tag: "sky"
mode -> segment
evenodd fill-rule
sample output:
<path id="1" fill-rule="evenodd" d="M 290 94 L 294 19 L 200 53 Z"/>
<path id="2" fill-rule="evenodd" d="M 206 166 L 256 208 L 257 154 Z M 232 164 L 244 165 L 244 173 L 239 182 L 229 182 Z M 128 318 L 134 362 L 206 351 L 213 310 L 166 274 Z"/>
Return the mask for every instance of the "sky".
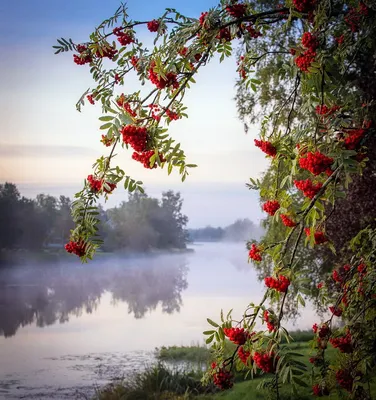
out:
<path id="1" fill-rule="evenodd" d="M 114 13 L 121 2 L 117 0 L 20 0 L 0 2 L 0 82 L 2 95 L 0 99 L 0 184 L 6 181 L 16 183 L 23 196 L 34 197 L 38 193 L 71 196 L 81 189 L 85 177 L 90 174 L 93 162 L 108 150 L 99 141 L 102 133 L 99 129 L 100 106 L 85 106 L 81 114 L 75 110 L 75 102 L 91 84 L 88 65 L 78 66 L 73 63 L 72 52 L 54 56 L 52 47 L 59 37 L 71 38 L 77 43 L 86 40 L 95 26 Z M 149 195 L 159 197 L 162 191 L 170 189 L 181 191 L 184 201 L 183 211 L 189 216 L 189 227 L 195 228 L 208 225 L 221 226 L 229 224 L 238 218 L 249 218 L 257 223 L 261 217 L 257 194 L 248 190 L 244 184 L 252 177 L 257 177 L 267 168 L 267 161 L 253 143 L 259 128 L 254 125 L 246 135 L 237 116 L 235 101 L 236 61 L 232 57 L 221 64 L 216 59 L 202 70 L 186 99 L 189 118 L 171 123 L 170 133 L 185 151 L 188 163 L 197 164 L 185 182 L 181 183 L 178 173 L 167 176 L 167 170 L 145 170 L 142 165 L 132 160 L 130 151 L 120 151 L 114 161 L 136 180 L 142 180 Z M 144 1 L 128 0 L 128 13 L 132 19 L 147 20 L 160 17 L 166 7 L 176 8 L 183 14 L 195 17 L 216 4 L 211 0 L 148 0 Z M 128 196 L 121 186 L 104 207 L 113 207 Z M 132 92 L 139 87 L 135 77 L 127 77 L 121 91 Z M 144 44 L 152 43 L 154 34 L 142 29 L 138 32 Z"/>

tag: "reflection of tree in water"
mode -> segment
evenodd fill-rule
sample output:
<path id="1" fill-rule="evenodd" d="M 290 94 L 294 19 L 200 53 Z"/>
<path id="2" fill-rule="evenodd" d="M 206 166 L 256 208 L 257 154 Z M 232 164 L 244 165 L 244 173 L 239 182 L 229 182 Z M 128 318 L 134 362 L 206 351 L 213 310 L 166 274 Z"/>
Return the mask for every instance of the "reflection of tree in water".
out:
<path id="1" fill-rule="evenodd" d="M 25 268 L 14 273 L 10 271 L 0 271 L 0 334 L 6 337 L 13 336 L 20 327 L 35 323 L 38 327 L 67 322 L 72 315 L 78 317 L 85 313 L 92 313 L 99 305 L 101 296 L 105 290 L 112 293 L 114 302 L 122 301 L 128 303 L 129 313 L 134 314 L 135 318 L 142 318 L 146 312 L 155 310 L 160 303 L 163 312 L 168 313 L 179 312 L 182 301 L 180 292 L 188 287 L 186 276 L 188 269 L 182 257 L 158 257 L 151 259 L 142 259 L 137 261 L 137 266 L 125 266 L 123 262 L 117 266 L 96 265 L 82 267 L 70 266 L 63 268 L 48 266 L 42 269 Z"/>
<path id="2" fill-rule="evenodd" d="M 135 318 L 142 318 L 146 312 L 155 310 L 160 303 L 163 312 L 170 314 L 174 312 L 179 312 L 182 304 L 181 291 L 189 287 L 186 278 L 188 269 L 185 264 L 175 265 L 166 264 L 153 267 L 143 268 L 133 268 L 126 271 L 122 271 L 117 278 L 113 280 L 113 284 L 110 289 L 113 295 L 113 302 L 122 301 L 128 303 L 128 313 L 134 314 Z M 122 272 L 127 272 L 125 277 Z"/>

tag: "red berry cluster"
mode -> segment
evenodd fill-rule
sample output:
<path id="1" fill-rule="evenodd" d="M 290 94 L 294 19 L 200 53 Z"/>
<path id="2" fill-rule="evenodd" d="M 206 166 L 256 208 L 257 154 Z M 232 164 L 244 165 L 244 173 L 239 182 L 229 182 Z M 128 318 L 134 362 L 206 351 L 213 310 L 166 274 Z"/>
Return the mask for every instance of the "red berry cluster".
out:
<path id="1" fill-rule="evenodd" d="M 95 54 L 97 58 L 104 58 L 106 57 L 110 59 L 111 60 L 114 58 L 117 53 L 117 51 L 114 47 L 110 46 L 108 46 L 97 50 Z"/>
<path id="2" fill-rule="evenodd" d="M 246 350 L 245 351 L 243 346 L 240 346 L 237 353 L 239 358 L 242 362 L 244 365 L 248 365 L 252 363 L 253 360 L 249 351 Z"/>
<path id="3" fill-rule="evenodd" d="M 154 19 L 155 20 L 150 21 L 147 23 L 147 27 L 150 32 L 157 32 L 159 28 L 160 24 L 160 22 L 159 21 Z"/>
<path id="4" fill-rule="evenodd" d="M 250 336 L 248 332 L 243 329 L 245 328 L 236 328 L 230 327 L 232 328 L 225 328 L 223 329 L 224 333 L 229 339 L 229 340 L 238 345 L 243 345 L 247 340 Z"/>
<path id="5" fill-rule="evenodd" d="M 103 180 L 100 180 L 96 178 L 92 175 L 88 175 L 87 180 L 89 183 L 90 188 L 92 192 L 96 193 L 100 191 L 102 188 L 103 184 Z M 108 190 L 104 186 L 103 189 L 106 193 L 110 193 L 116 188 L 116 184 L 106 182 L 106 185 L 110 186 Z"/>
<path id="6" fill-rule="evenodd" d="M 261 250 L 260 248 L 255 245 L 257 244 L 252 244 L 251 248 L 249 252 L 249 258 L 253 259 L 255 261 L 262 261 Z"/>
<path id="7" fill-rule="evenodd" d="M 81 240 L 80 240 L 76 242 L 72 241 L 68 242 L 65 246 L 65 250 L 69 253 L 72 253 L 80 257 L 84 256 L 86 252 L 86 244 Z"/>
<path id="8" fill-rule="evenodd" d="M 307 72 L 309 68 L 314 61 L 316 56 L 316 52 L 310 49 L 307 49 L 306 51 L 299 55 L 294 59 L 294 61 L 298 68 L 303 72 Z"/>
<path id="9" fill-rule="evenodd" d="M 230 371 L 228 371 L 224 368 L 218 368 L 216 363 L 212 363 L 211 368 L 212 366 L 213 374 L 213 383 L 221 389 L 224 390 L 232 388 L 233 384 L 233 376 Z"/>
<path id="10" fill-rule="evenodd" d="M 269 310 L 265 310 L 263 314 L 263 318 L 267 325 L 269 332 L 275 331 L 276 330 L 276 326 L 274 324 L 273 317 L 272 319 L 268 311 Z"/>
<path id="11" fill-rule="evenodd" d="M 126 46 L 132 43 L 134 43 L 134 38 L 132 33 L 124 31 L 122 28 L 114 28 L 113 31 L 114 35 L 117 36 L 117 39 L 122 46 Z"/>
<path id="12" fill-rule="evenodd" d="M 292 220 L 289 216 L 285 214 L 281 214 L 280 216 L 283 223 L 286 227 L 294 227 L 298 224 Z"/>
<path id="13" fill-rule="evenodd" d="M 313 199 L 315 195 L 319 192 L 322 187 L 321 183 L 314 184 L 310 179 L 305 179 L 307 180 L 294 180 L 294 184 L 296 188 L 302 191 L 304 196 L 310 198 L 308 199 Z"/>
<path id="14" fill-rule="evenodd" d="M 102 181 L 98 179 L 97 179 L 92 175 L 88 175 L 87 180 L 89 184 L 91 191 L 96 193 L 100 191 L 102 187 Z"/>
<path id="15" fill-rule="evenodd" d="M 184 47 L 179 50 L 179 56 L 180 54 L 183 58 L 184 57 L 188 54 L 188 50 L 190 50 L 186 47 Z"/>
<path id="16" fill-rule="evenodd" d="M 270 200 L 265 203 L 264 202 L 262 209 L 266 212 L 271 216 L 274 216 L 276 212 L 280 207 L 279 201 L 275 200 L 270 201 Z"/>
<path id="17" fill-rule="evenodd" d="M 175 112 L 168 109 L 166 109 L 166 114 L 171 121 L 176 120 L 178 120 L 180 118 L 179 114 Z"/>
<path id="18" fill-rule="evenodd" d="M 328 239 L 322 231 L 316 231 L 314 234 L 314 236 L 315 244 L 319 245 L 324 243 L 328 241 Z M 307 238 L 308 237 L 311 235 L 311 231 L 310 228 L 305 228 L 304 230 L 306 234 Z"/>
<path id="19" fill-rule="evenodd" d="M 277 153 L 277 151 L 275 147 L 268 141 L 259 140 L 255 139 L 254 142 L 256 147 L 259 147 L 263 152 L 272 157 L 276 157 L 275 156 Z"/>
<path id="20" fill-rule="evenodd" d="M 106 136 L 107 135 L 102 135 L 102 137 L 101 142 L 107 147 L 111 146 L 114 142 L 114 137 L 111 138 L 111 139 Z"/>
<path id="21" fill-rule="evenodd" d="M 317 0 L 293 0 L 293 4 L 296 9 L 301 12 L 309 12 L 314 10 L 315 6 L 316 6 Z"/>
<path id="22" fill-rule="evenodd" d="M 358 8 L 350 8 L 350 9 L 348 13 L 344 19 L 347 24 L 352 32 L 356 32 L 359 30 L 360 22 L 362 16 L 367 16 L 369 11 L 367 6 L 362 2 L 360 2 Z"/>
<path id="23" fill-rule="evenodd" d="M 329 339 L 330 342 L 334 348 L 338 348 L 342 353 L 350 353 L 353 351 L 352 338 L 350 333 L 348 332 L 345 336 L 341 337 L 333 338 Z"/>
<path id="24" fill-rule="evenodd" d="M 343 34 L 339 36 L 334 38 L 337 43 L 339 46 L 342 45 L 345 39 L 345 38 L 344 34 Z"/>
<path id="25" fill-rule="evenodd" d="M 319 282 L 317 285 L 317 289 L 319 289 L 323 288 L 324 284 L 324 282 Z"/>
<path id="26" fill-rule="evenodd" d="M 233 4 L 226 7 L 226 9 L 227 13 L 234 18 L 240 18 L 246 15 L 247 9 L 247 8 L 246 4 Z"/>
<path id="27" fill-rule="evenodd" d="M 336 306 L 330 306 L 329 309 L 332 314 L 338 317 L 340 317 L 341 316 L 343 311 L 342 310 L 342 309 Z"/>
<path id="28" fill-rule="evenodd" d="M 330 168 L 334 161 L 333 158 L 328 157 L 318 151 L 314 152 L 316 153 L 309 152 L 305 154 L 305 157 L 301 157 L 299 160 L 300 167 L 309 171 L 316 176 L 321 173 L 325 172 L 330 175 L 332 172 Z"/>
<path id="29" fill-rule="evenodd" d="M 94 98 L 93 100 L 93 95 L 88 95 L 86 96 L 88 101 L 89 101 L 90 104 L 94 105 L 95 103 Z"/>
<path id="30" fill-rule="evenodd" d="M 344 267 L 340 267 L 332 272 L 332 278 L 335 282 L 343 284 L 342 283 L 345 281 L 346 277 L 346 272 L 348 272 L 349 268 L 346 267 L 348 266 L 342 266 Z"/>
<path id="31" fill-rule="evenodd" d="M 218 40 L 226 42 L 230 42 L 232 39 L 230 30 L 227 28 L 221 28 L 219 32 L 216 37 Z"/>
<path id="32" fill-rule="evenodd" d="M 120 83 L 121 78 L 120 78 L 119 74 L 116 73 L 114 76 L 114 80 L 116 84 Z"/>
<path id="33" fill-rule="evenodd" d="M 329 390 L 325 387 L 320 386 L 322 385 L 316 384 L 312 386 L 312 390 L 314 395 L 318 397 L 327 396 L 330 394 Z"/>
<path id="34" fill-rule="evenodd" d="M 316 36 L 309 32 L 305 32 L 302 36 L 301 41 L 302 45 L 307 49 L 309 49 L 313 51 L 316 50 L 319 45 L 319 42 Z"/>
<path id="35" fill-rule="evenodd" d="M 366 131 L 365 129 L 351 129 L 353 130 L 348 130 L 347 135 L 344 141 L 344 142 L 346 149 L 350 150 L 354 150 L 359 144 L 364 136 L 364 135 Z"/>
<path id="36" fill-rule="evenodd" d="M 248 32 L 251 37 L 252 38 L 256 39 L 261 36 L 262 36 L 262 33 L 254 28 L 253 24 L 249 23 L 250 24 L 245 25 L 245 28 L 247 32 Z"/>
<path id="37" fill-rule="evenodd" d="M 155 154 L 155 150 L 148 150 L 150 151 L 145 151 L 140 153 L 136 152 L 133 153 L 132 156 L 133 159 L 142 163 L 144 167 L 148 169 L 152 169 L 157 168 L 157 164 L 156 162 L 152 165 L 150 165 L 150 158 Z M 165 162 L 166 161 L 161 153 L 159 156 L 161 162 Z"/>
<path id="38" fill-rule="evenodd" d="M 165 74 L 166 78 L 158 77 L 154 70 L 155 64 L 156 63 L 152 63 L 149 70 L 148 76 L 150 80 L 153 84 L 155 84 L 158 89 L 163 89 L 171 86 L 175 89 L 179 88 L 179 83 L 177 80 L 177 76 L 175 73 L 169 72 Z"/>
<path id="39" fill-rule="evenodd" d="M 132 65 L 135 69 L 137 69 L 137 65 L 139 61 L 139 58 L 136 56 L 132 56 L 130 61 Z"/>
<path id="40" fill-rule="evenodd" d="M 286 292 L 290 284 L 290 280 L 284 276 L 280 274 L 278 278 L 269 277 L 265 277 L 264 281 L 266 286 L 269 288 L 271 288 L 283 293 Z"/>
<path id="41" fill-rule="evenodd" d="M 349 370 L 345 370 L 341 369 L 336 372 L 336 379 L 338 384 L 343 388 L 349 392 L 353 391 L 352 390 L 353 382 L 354 380 Z"/>
<path id="42" fill-rule="evenodd" d="M 327 337 L 330 333 L 330 329 L 328 325 L 327 324 L 323 324 L 320 328 L 318 327 L 317 323 L 315 323 L 312 328 L 312 329 L 315 334 L 318 333 L 318 336 L 322 339 Z"/>
<path id="43" fill-rule="evenodd" d="M 202 12 L 199 18 L 199 22 L 202 27 L 207 28 L 208 26 L 208 24 L 206 20 L 208 13 L 209 12 Z"/>
<path id="44" fill-rule="evenodd" d="M 157 104 L 149 104 L 148 106 L 151 110 L 151 116 L 154 120 L 159 121 L 160 121 L 161 117 L 159 114 L 161 110 L 160 106 Z"/>
<path id="45" fill-rule="evenodd" d="M 92 60 L 92 56 L 90 52 L 85 45 L 83 45 L 79 44 L 78 46 L 77 44 L 77 50 L 79 54 L 80 55 L 74 54 L 73 56 L 74 62 L 78 65 L 83 65 L 87 63 L 91 63 L 93 59 Z"/>
<path id="46" fill-rule="evenodd" d="M 316 114 L 324 116 L 327 116 L 332 114 L 340 109 L 340 106 L 335 105 L 329 108 L 328 106 L 324 105 L 319 105 L 315 107 Z"/>
<path id="47" fill-rule="evenodd" d="M 275 372 L 274 359 L 274 354 L 273 352 L 269 353 L 265 352 L 255 352 L 253 358 L 257 366 L 263 371 L 267 373 L 271 373 Z"/>
<path id="48" fill-rule="evenodd" d="M 134 150 L 138 152 L 142 152 L 146 150 L 148 134 L 146 127 L 134 125 L 126 125 L 121 129 L 121 133 L 123 138 L 123 142 L 130 145 Z"/>

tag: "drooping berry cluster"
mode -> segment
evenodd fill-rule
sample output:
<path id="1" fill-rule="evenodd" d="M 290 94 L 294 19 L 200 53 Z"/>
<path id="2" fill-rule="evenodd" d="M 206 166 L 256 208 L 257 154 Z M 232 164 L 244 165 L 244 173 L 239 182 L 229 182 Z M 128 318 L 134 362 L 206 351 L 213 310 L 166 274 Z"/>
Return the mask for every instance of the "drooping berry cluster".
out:
<path id="1" fill-rule="evenodd" d="M 330 312 L 334 315 L 338 317 L 340 317 L 341 316 L 343 312 L 341 308 L 336 306 L 330 306 L 329 309 Z"/>
<path id="2" fill-rule="evenodd" d="M 330 333 L 330 329 L 328 325 L 324 323 L 319 327 L 316 322 L 312 328 L 313 332 L 316 334 L 318 333 L 319 338 L 323 339 L 327 337 Z"/>
<path id="3" fill-rule="evenodd" d="M 303 72 L 308 72 L 308 70 L 311 66 L 311 64 L 315 61 L 316 53 L 316 52 L 310 49 L 308 49 L 294 59 L 294 61 L 297 67 Z"/>
<path id="4" fill-rule="evenodd" d="M 118 51 L 113 47 L 111 46 L 106 46 L 99 49 L 97 50 L 95 54 L 97 58 L 104 58 L 106 57 L 110 59 L 111 60 L 114 58 Z"/>
<path id="5" fill-rule="evenodd" d="M 131 65 L 137 70 L 138 62 L 139 62 L 139 58 L 136 56 L 132 56 L 130 60 Z"/>
<path id="6" fill-rule="evenodd" d="M 228 14 L 234 18 L 240 18 L 246 15 L 247 9 L 247 8 L 246 4 L 241 3 L 239 4 L 233 4 L 226 7 L 226 10 Z"/>
<path id="7" fill-rule="evenodd" d="M 229 389 L 232 388 L 233 384 L 233 376 L 230 371 L 228 371 L 224 368 L 219 368 L 216 363 L 212 363 L 211 368 L 212 366 L 213 374 L 213 381 L 216 386 L 223 390 Z"/>
<path id="8" fill-rule="evenodd" d="M 148 150 L 150 151 L 145 151 L 140 153 L 136 152 L 133 153 L 132 156 L 133 159 L 143 164 L 143 166 L 147 169 L 152 169 L 157 168 L 157 161 L 156 163 L 155 161 L 153 165 L 150 165 L 150 158 L 155 154 L 155 150 Z M 165 162 L 166 161 L 162 154 L 160 153 L 159 152 L 159 157 L 161 162 Z"/>
<path id="9" fill-rule="evenodd" d="M 249 365 L 251 364 L 253 360 L 249 351 L 245 350 L 243 346 L 240 346 L 237 353 L 239 358 L 242 362 L 245 365 Z"/>
<path id="10" fill-rule="evenodd" d="M 251 248 L 249 252 L 249 258 L 254 260 L 255 261 L 262 261 L 261 250 L 256 244 L 252 244 Z"/>
<path id="11" fill-rule="evenodd" d="M 358 7 L 356 8 L 350 8 L 349 12 L 348 13 L 344 19 L 346 23 L 349 27 L 352 32 L 354 33 L 358 31 L 359 29 L 361 18 L 367 16 L 369 12 L 368 7 L 362 2 L 360 2 Z"/>
<path id="12" fill-rule="evenodd" d="M 342 369 L 341 369 L 336 372 L 336 379 L 338 384 L 343 388 L 349 392 L 353 391 L 352 390 L 353 382 L 354 380 L 352 376 L 351 371 Z"/>
<path id="13" fill-rule="evenodd" d="M 161 111 L 161 109 L 159 105 L 157 104 L 149 104 L 148 107 L 149 107 L 151 112 L 151 116 L 154 120 L 159 121 L 160 121 L 161 117 L 159 114 Z"/>
<path id="14" fill-rule="evenodd" d="M 364 129 L 352 129 L 347 131 L 347 134 L 344 140 L 345 147 L 349 150 L 353 150 L 357 148 L 360 143 L 366 132 L 366 130 Z"/>
<path id="15" fill-rule="evenodd" d="M 87 180 L 89 184 L 90 188 L 91 191 L 95 193 L 99 192 L 102 188 L 103 187 L 104 192 L 109 193 L 110 193 L 116 188 L 116 184 L 105 182 L 108 187 L 108 188 L 104 186 L 104 181 L 96 178 L 92 175 L 88 175 Z"/>
<path id="16" fill-rule="evenodd" d="M 147 23 L 147 27 L 150 32 L 157 32 L 159 28 L 160 24 L 160 22 L 159 21 L 154 19 L 155 20 L 150 21 Z"/>
<path id="17" fill-rule="evenodd" d="M 148 72 L 148 76 L 150 80 L 158 89 L 162 89 L 167 88 L 171 86 L 175 89 L 179 88 L 179 83 L 177 80 L 177 76 L 174 72 L 169 72 L 165 74 L 165 78 L 161 77 L 158 77 L 157 73 L 154 71 L 155 63 L 152 63 Z"/>
<path id="18" fill-rule="evenodd" d="M 328 241 L 328 239 L 322 231 L 315 231 L 314 236 L 314 238 L 315 244 L 319 245 L 324 243 Z M 304 230 L 307 237 L 311 236 L 311 232 L 310 228 L 305 228 Z"/>
<path id="19" fill-rule="evenodd" d="M 334 348 L 338 348 L 342 353 L 350 353 L 353 351 L 352 338 L 351 334 L 348 332 L 345 336 L 333 338 L 328 339 Z"/>
<path id="20" fill-rule="evenodd" d="M 134 125 L 125 125 L 121 130 L 122 137 L 124 143 L 129 144 L 134 150 L 138 152 L 142 152 L 146 150 L 148 134 L 146 127 Z"/>
<path id="21" fill-rule="evenodd" d="M 126 46 L 132 43 L 134 43 L 134 37 L 132 33 L 128 31 L 128 32 L 122 29 L 124 28 L 122 28 L 116 27 L 118 28 L 114 28 L 113 31 L 114 35 L 117 36 L 118 43 L 119 42 L 122 46 Z"/>
<path id="22" fill-rule="evenodd" d="M 90 104 L 94 105 L 95 103 L 93 96 L 94 95 L 88 95 L 86 96 L 88 101 L 89 101 Z"/>
<path id="23" fill-rule="evenodd" d="M 306 153 L 304 157 L 299 158 L 299 163 L 300 167 L 309 171 L 316 176 L 324 172 L 330 176 L 332 172 L 330 168 L 334 161 L 333 158 L 325 156 L 322 152 L 317 151 L 314 153 L 310 152 Z"/>
<path id="24" fill-rule="evenodd" d="M 313 11 L 316 5 L 317 1 L 318 0 L 293 0 L 293 4 L 296 9 L 301 12 L 308 12 Z"/>
<path id="25" fill-rule="evenodd" d="M 286 227 L 294 227 L 298 224 L 292 220 L 289 216 L 285 214 L 281 214 L 280 216 L 283 223 Z"/>
<path id="26" fill-rule="evenodd" d="M 78 65 L 83 65 L 87 63 L 91 63 L 93 60 L 92 55 L 88 49 L 87 46 L 78 44 L 76 47 L 77 47 L 78 55 L 76 54 L 73 55 L 74 62 Z"/>
<path id="27" fill-rule="evenodd" d="M 168 109 L 166 109 L 166 114 L 171 121 L 180 119 L 180 117 L 178 113 L 170 110 Z"/>
<path id="28" fill-rule="evenodd" d="M 255 29 L 252 23 L 249 23 L 245 25 L 246 32 L 247 31 L 251 38 L 256 39 L 262 36 L 262 33 L 258 30 Z"/>
<path id="29" fill-rule="evenodd" d="M 243 328 L 236 328 L 230 327 L 232 328 L 225 328 L 223 329 L 224 333 L 229 339 L 232 342 L 238 345 L 243 345 L 247 340 L 250 336 L 248 332 Z"/>
<path id="30" fill-rule="evenodd" d="M 209 23 L 208 22 L 210 21 L 207 21 L 208 12 L 202 12 L 199 18 L 199 22 L 202 27 L 207 28 L 209 27 Z"/>
<path id="31" fill-rule="evenodd" d="M 68 242 L 65 246 L 65 250 L 69 253 L 72 253 L 80 257 L 84 256 L 86 252 L 86 245 L 84 241 L 80 240 L 78 241 L 72 241 Z"/>
<path id="32" fill-rule="evenodd" d="M 283 293 L 286 292 L 290 284 L 290 280 L 286 277 L 280 274 L 278 278 L 270 277 L 265 277 L 264 281 L 266 286 L 269 288 L 271 288 Z"/>
<path id="33" fill-rule="evenodd" d="M 319 42 L 316 36 L 309 32 L 305 32 L 302 36 L 301 41 L 302 45 L 307 49 L 311 49 L 312 51 L 316 50 L 319 45 Z"/>
<path id="34" fill-rule="evenodd" d="M 266 212 L 271 216 L 274 216 L 276 212 L 280 207 L 279 201 L 275 200 L 270 201 L 270 200 L 265 203 L 264 202 L 262 209 Z"/>
<path id="35" fill-rule="evenodd" d="M 263 317 L 263 318 L 267 325 L 269 332 L 275 331 L 276 329 L 276 327 L 274 323 L 274 319 L 273 319 L 268 311 L 269 310 L 264 310 Z"/>
<path id="36" fill-rule="evenodd" d="M 335 105 L 329 108 L 329 107 L 324 104 L 325 105 L 317 105 L 315 109 L 316 114 L 318 115 L 327 116 L 331 115 L 340 109 L 340 106 Z"/>
<path id="37" fill-rule="evenodd" d="M 307 180 L 294 180 L 294 184 L 296 188 L 302 191 L 304 196 L 310 198 L 308 199 L 313 199 L 318 192 L 319 192 L 322 187 L 321 183 L 314 184 L 310 179 L 305 179 Z"/>
<path id="38" fill-rule="evenodd" d="M 275 354 L 272 351 L 271 353 L 265 352 L 255 352 L 253 358 L 253 359 L 258 367 L 259 368 L 266 373 L 271 373 L 275 372 L 274 359 Z"/>
<path id="39" fill-rule="evenodd" d="M 318 397 L 328 396 L 330 393 L 327 387 L 324 386 L 324 387 L 319 384 L 316 384 L 312 386 L 312 390 L 314 395 Z"/>
<path id="40" fill-rule="evenodd" d="M 230 42 L 232 39 L 230 30 L 227 28 L 221 28 L 219 32 L 216 37 L 218 40 L 226 42 Z"/>
<path id="41" fill-rule="evenodd" d="M 272 157 L 276 157 L 275 156 L 277 153 L 277 151 L 275 147 L 268 141 L 259 140 L 255 139 L 254 142 L 256 147 L 259 147 L 263 152 Z"/>

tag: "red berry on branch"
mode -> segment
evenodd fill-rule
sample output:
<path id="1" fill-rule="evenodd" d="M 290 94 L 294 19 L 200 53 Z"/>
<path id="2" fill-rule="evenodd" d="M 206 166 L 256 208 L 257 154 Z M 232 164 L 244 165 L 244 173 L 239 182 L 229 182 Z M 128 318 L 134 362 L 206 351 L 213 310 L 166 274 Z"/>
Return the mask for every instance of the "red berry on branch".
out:
<path id="1" fill-rule="evenodd" d="M 78 240 L 80 241 L 72 241 L 68 242 L 65 246 L 65 250 L 69 253 L 72 253 L 80 257 L 84 256 L 86 253 L 86 243 L 82 240 Z"/>
<path id="2" fill-rule="evenodd" d="M 230 327 L 232 328 L 223 328 L 224 333 L 229 339 L 229 340 L 238 345 L 243 345 L 247 340 L 250 336 L 250 334 L 242 328 L 236 328 Z"/>
<path id="3" fill-rule="evenodd" d="M 294 227 L 298 224 L 292 220 L 287 214 L 281 214 L 280 216 L 283 223 L 286 227 Z"/>
<path id="4" fill-rule="evenodd" d="M 320 190 L 322 188 L 322 184 L 320 183 L 315 184 L 309 179 L 305 179 L 307 180 L 294 180 L 294 184 L 297 188 L 298 189 L 302 191 L 304 196 L 310 198 L 308 199 L 313 199 Z"/>
<path id="5" fill-rule="evenodd" d="M 255 261 L 262 261 L 261 250 L 260 248 L 255 245 L 257 244 L 252 244 L 251 248 L 249 252 L 249 258 L 254 260 Z"/>
<path id="6" fill-rule="evenodd" d="M 320 245 L 318 244 L 322 244 L 328 241 L 328 239 L 325 235 L 324 232 L 318 231 L 317 230 L 314 234 L 314 236 L 315 244 Z M 306 234 L 307 238 L 308 237 L 311 235 L 311 231 L 310 228 L 305 228 L 304 230 Z"/>
<path id="7" fill-rule="evenodd" d="M 280 205 L 278 201 L 276 200 L 270 201 L 270 200 L 265 203 L 264 202 L 262 209 L 266 212 L 271 216 L 274 216 L 276 212 L 280 207 Z"/>
<path id="8" fill-rule="evenodd" d="M 277 155 L 277 151 L 276 149 L 269 141 L 265 141 L 254 139 L 255 146 L 260 148 L 263 152 L 272 157 L 275 157 L 276 153 Z"/>
<path id="9" fill-rule="evenodd" d="M 150 32 L 157 32 L 159 28 L 160 24 L 160 22 L 154 19 L 155 20 L 150 21 L 147 23 L 147 27 Z"/>
<path id="10" fill-rule="evenodd" d="M 87 97 L 86 95 L 87 99 L 89 102 L 90 103 L 93 105 L 95 104 L 95 102 L 93 98 L 93 95 L 87 95 Z"/>

